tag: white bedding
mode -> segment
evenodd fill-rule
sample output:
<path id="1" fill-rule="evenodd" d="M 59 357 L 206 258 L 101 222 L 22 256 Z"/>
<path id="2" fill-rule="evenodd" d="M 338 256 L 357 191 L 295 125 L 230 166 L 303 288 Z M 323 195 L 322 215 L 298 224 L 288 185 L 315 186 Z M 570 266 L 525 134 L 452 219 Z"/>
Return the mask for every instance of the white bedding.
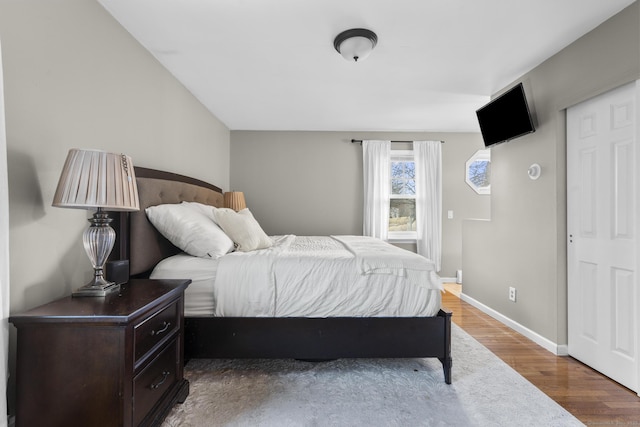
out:
<path id="1" fill-rule="evenodd" d="M 442 285 L 430 261 L 418 255 L 372 238 L 356 236 L 287 236 L 273 237 L 275 244 L 270 248 L 256 251 L 231 253 L 216 260 L 196 259 L 187 255 L 178 255 L 162 261 L 153 271 L 151 278 L 191 278 L 193 282 L 187 289 L 184 313 L 189 316 L 202 316 L 206 315 L 252 317 L 390 317 L 433 316 L 439 311 Z"/>
<path id="2" fill-rule="evenodd" d="M 184 308 L 185 316 L 192 317 L 213 316 L 215 307 L 215 280 L 218 263 L 217 259 L 208 259 L 192 256 L 185 253 L 181 253 L 167 258 L 163 260 L 155 267 L 150 276 L 153 279 L 191 279 L 192 281 L 185 291 L 185 301 Z"/>

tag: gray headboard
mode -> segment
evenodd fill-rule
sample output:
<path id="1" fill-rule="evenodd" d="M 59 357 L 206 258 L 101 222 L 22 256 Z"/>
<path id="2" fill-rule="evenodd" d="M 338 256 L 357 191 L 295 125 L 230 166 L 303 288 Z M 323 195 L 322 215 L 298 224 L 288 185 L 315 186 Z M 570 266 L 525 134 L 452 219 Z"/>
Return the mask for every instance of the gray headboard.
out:
<path id="1" fill-rule="evenodd" d="M 183 201 L 192 201 L 219 207 L 223 207 L 223 194 L 221 189 L 209 183 L 181 175 L 145 168 L 135 167 L 140 206 L 140 211 L 129 213 L 128 220 L 119 226 L 119 236 L 122 240 L 120 244 L 121 258 L 129 259 L 130 272 L 132 276 L 149 272 L 159 261 L 169 256 L 177 254 L 181 251 L 163 237 L 148 220 L 145 213 L 146 207 L 162 204 L 179 203 Z"/>

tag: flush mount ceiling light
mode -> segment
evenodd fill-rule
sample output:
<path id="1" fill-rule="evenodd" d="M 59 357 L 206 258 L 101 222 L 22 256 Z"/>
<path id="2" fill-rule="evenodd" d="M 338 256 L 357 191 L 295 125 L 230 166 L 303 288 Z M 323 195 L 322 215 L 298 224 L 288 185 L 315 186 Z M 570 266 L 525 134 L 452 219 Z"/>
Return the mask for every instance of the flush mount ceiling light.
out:
<path id="1" fill-rule="evenodd" d="M 344 31 L 336 36 L 334 43 L 334 47 L 346 60 L 357 62 L 366 58 L 377 44 L 377 35 L 373 32 L 366 29 L 358 28 Z"/>

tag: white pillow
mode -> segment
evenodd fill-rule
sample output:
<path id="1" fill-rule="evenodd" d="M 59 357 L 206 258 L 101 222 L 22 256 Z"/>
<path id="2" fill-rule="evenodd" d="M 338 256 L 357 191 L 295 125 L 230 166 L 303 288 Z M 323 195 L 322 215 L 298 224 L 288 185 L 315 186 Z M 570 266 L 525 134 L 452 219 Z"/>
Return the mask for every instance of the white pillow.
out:
<path id="1" fill-rule="evenodd" d="M 195 211 L 203 214 L 210 219 L 215 222 L 213 211 L 215 207 L 196 202 L 192 202 L 182 201 L 181 205 L 185 206 Z"/>
<path id="2" fill-rule="evenodd" d="M 150 221 L 163 236 L 176 246 L 190 255 L 205 258 L 216 259 L 234 250 L 234 243 L 212 220 L 204 214 L 184 204 L 164 204 L 146 208 L 145 212 Z"/>
<path id="3" fill-rule="evenodd" d="M 273 243 L 272 239 L 265 233 L 253 216 L 250 211 L 246 208 L 238 212 L 227 208 L 213 208 L 215 221 L 236 244 L 239 251 L 246 252 L 271 247 Z"/>

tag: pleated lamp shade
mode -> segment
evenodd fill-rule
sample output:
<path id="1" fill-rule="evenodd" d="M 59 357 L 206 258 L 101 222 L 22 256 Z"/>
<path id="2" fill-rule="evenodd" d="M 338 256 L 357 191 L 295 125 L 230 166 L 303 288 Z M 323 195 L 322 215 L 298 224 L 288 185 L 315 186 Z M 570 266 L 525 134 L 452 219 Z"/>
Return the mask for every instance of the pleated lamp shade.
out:
<path id="1" fill-rule="evenodd" d="M 80 149 L 70 149 L 54 196 L 53 206 L 58 207 L 86 209 L 101 208 L 107 211 L 135 211 L 139 210 L 138 192 L 134 170 L 131 158 L 123 154 L 111 153 L 98 150 Z"/>
<path id="2" fill-rule="evenodd" d="M 236 212 L 246 208 L 245 198 L 243 192 L 231 191 L 233 192 L 224 192 L 224 207 L 232 209 L 236 211 Z"/>

